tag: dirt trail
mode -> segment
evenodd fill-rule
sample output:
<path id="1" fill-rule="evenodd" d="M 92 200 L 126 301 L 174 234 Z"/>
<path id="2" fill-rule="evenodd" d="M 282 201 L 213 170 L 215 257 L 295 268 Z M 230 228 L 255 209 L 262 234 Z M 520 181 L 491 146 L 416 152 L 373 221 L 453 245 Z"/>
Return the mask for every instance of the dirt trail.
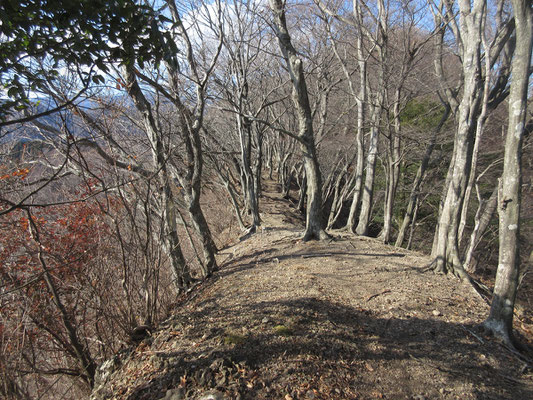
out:
<path id="1" fill-rule="evenodd" d="M 115 366 L 121 365 L 94 394 L 92 398 L 143 399 L 209 399 L 256 399 L 526 399 L 533 398 L 533 374 L 514 354 L 478 332 L 476 327 L 487 315 L 488 307 L 470 286 L 450 277 L 438 276 L 424 268 L 430 260 L 421 254 L 383 245 L 376 240 L 334 232 L 332 241 L 303 243 L 299 240 L 303 229 L 302 219 L 269 185 L 262 200 L 263 229 L 258 233 L 219 252 L 221 271 L 190 296 L 147 342 L 115 359 Z"/>

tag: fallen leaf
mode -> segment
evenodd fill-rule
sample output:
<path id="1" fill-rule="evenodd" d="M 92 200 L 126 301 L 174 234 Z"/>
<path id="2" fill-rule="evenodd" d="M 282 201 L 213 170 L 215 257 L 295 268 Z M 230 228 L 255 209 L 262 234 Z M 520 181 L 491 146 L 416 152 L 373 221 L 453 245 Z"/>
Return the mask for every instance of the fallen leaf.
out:
<path id="1" fill-rule="evenodd" d="M 372 366 L 369 362 L 366 362 L 365 365 L 366 369 L 371 372 L 375 371 L 374 370 L 374 368 Z"/>

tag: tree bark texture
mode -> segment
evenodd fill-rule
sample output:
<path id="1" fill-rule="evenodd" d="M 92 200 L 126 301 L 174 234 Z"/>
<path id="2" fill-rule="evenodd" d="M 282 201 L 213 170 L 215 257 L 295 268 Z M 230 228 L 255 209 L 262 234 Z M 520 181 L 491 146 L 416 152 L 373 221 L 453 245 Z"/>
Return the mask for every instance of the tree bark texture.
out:
<path id="1" fill-rule="evenodd" d="M 280 48 L 288 68 L 292 84 L 292 98 L 297 112 L 299 129 L 298 138 L 302 152 L 307 184 L 306 227 L 303 239 L 305 241 L 314 239 L 321 240 L 329 237 L 324 228 L 324 219 L 322 214 L 321 181 L 321 173 L 319 168 L 314 137 L 312 115 L 303 68 L 303 64 L 295 48 L 293 47 L 286 23 L 285 10 L 285 0 L 270 0 L 269 3 L 274 15 L 274 25 Z"/>
<path id="2" fill-rule="evenodd" d="M 458 237 L 460 218 L 467 182 L 471 167 L 473 142 L 476 125 L 476 119 L 479 113 L 482 88 L 480 77 L 481 73 L 480 59 L 481 53 L 481 31 L 486 11 L 485 0 L 476 0 L 472 8 L 469 1 L 460 0 L 460 25 L 463 49 L 462 53 L 463 57 L 462 61 L 464 80 L 463 94 L 458 111 L 458 127 L 455 135 L 453 169 L 450 182 L 447 189 L 441 216 L 439 222 L 435 255 L 437 272 L 450 272 L 463 279 L 469 279 L 468 275 L 464 270 L 459 254 Z"/>
<path id="3" fill-rule="evenodd" d="M 519 244 L 520 222 L 521 188 L 521 161 L 527 105 L 528 88 L 533 37 L 532 5 L 529 0 L 512 0 L 516 29 L 516 46 L 512 66 L 511 86 L 509 100 L 509 121 L 505 144 L 504 167 L 498 199 L 499 229 L 499 262 L 496 277 L 493 299 L 489 316 L 484 326 L 509 344 L 513 342 L 512 330 L 514 307 L 518 284 L 519 268 Z"/>
<path id="4" fill-rule="evenodd" d="M 134 103 L 137 109 L 142 115 L 143 121 L 151 146 L 152 157 L 155 169 L 159 171 L 158 178 L 161 190 L 160 197 L 162 212 L 165 225 L 165 236 L 163 245 L 169 257 L 170 261 L 173 282 L 176 289 L 179 292 L 187 287 L 191 281 L 190 272 L 182 253 L 178 234 L 172 194 L 168 172 L 167 159 L 163 142 L 149 103 L 142 93 L 136 78 L 133 65 L 127 64 L 124 68 L 125 79 L 128 88 L 128 92 Z"/>
<path id="5" fill-rule="evenodd" d="M 480 199 L 480 204 L 475 219 L 475 224 L 470 239 L 468 247 L 465 253 L 465 259 L 464 264 L 466 272 L 472 273 L 476 272 L 476 266 L 473 255 L 485 232 L 491 221 L 493 215 L 496 210 L 498 199 L 498 186 L 497 184 L 488 200 L 484 201 Z"/>
<path id="6" fill-rule="evenodd" d="M 379 123 L 382 112 L 381 105 L 382 98 L 381 95 L 372 111 L 372 125 L 370 129 L 370 137 L 366 165 L 366 173 L 362 195 L 361 208 L 358 223 L 355 231 L 359 235 L 367 236 L 369 226 L 372 208 L 373 204 L 374 186 L 376 163 L 378 151 L 379 131 Z"/>

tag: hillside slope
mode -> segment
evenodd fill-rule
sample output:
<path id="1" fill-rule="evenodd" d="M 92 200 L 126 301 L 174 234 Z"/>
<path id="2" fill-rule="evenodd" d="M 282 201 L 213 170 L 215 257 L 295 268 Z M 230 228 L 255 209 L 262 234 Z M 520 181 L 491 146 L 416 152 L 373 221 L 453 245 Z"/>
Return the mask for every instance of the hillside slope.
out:
<path id="1" fill-rule="evenodd" d="M 450 277 L 436 275 L 424 267 L 430 260 L 425 256 L 381 244 L 376 240 L 335 232 L 331 241 L 301 243 L 302 221 L 275 192 L 271 190 L 265 193 L 262 205 L 263 231 L 220 252 L 221 271 L 192 292 L 176 308 L 174 315 L 137 347 L 124 351 L 101 366 L 98 384 L 91 399 L 286 399 L 434 399 L 533 399 L 533 376 L 516 355 L 478 332 L 476 325 L 485 319 L 489 307 L 468 285 Z"/>

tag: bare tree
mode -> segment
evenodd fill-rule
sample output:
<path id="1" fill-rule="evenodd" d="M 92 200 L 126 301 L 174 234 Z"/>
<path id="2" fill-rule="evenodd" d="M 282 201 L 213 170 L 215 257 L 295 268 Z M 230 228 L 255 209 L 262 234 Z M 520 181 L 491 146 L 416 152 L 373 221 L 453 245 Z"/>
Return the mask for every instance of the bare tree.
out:
<path id="1" fill-rule="evenodd" d="M 355 229 L 356 215 L 361 197 L 364 172 L 364 130 L 367 123 L 366 119 L 367 115 L 368 87 L 367 67 L 369 58 L 371 57 L 372 49 L 368 49 L 364 46 L 372 46 L 372 42 L 365 42 L 365 33 L 364 16 L 361 3 L 357 1 L 353 1 L 353 10 L 352 8 L 353 19 L 340 18 L 338 14 L 328 9 L 322 2 L 318 2 L 318 5 L 324 13 L 328 14 L 340 19 L 344 23 L 355 28 L 358 33 L 355 40 L 356 46 L 356 55 L 358 70 L 357 77 L 358 81 L 354 82 L 353 76 L 339 50 L 337 42 L 333 36 L 331 24 L 328 24 L 328 32 L 332 39 L 332 49 L 336 56 L 339 62 L 348 85 L 349 93 L 356 103 L 357 111 L 356 134 L 356 154 L 354 176 L 354 186 L 352 190 L 352 199 L 348 218 L 345 228 L 355 233 Z"/>
<path id="2" fill-rule="evenodd" d="M 450 165 L 449 176 L 442 208 L 436 233 L 436 242 L 432 253 L 435 257 L 437 272 L 451 272 L 461 278 L 466 280 L 470 279 L 463 266 L 459 251 L 459 232 L 460 218 L 464 203 L 468 179 L 471 172 L 474 141 L 477 121 L 481 111 L 483 96 L 483 79 L 490 79 L 483 72 L 481 67 L 482 47 L 482 33 L 485 26 L 487 15 L 487 5 L 485 0 L 475 0 L 472 5 L 469 1 L 459 1 L 459 21 L 455 18 L 452 0 L 444 2 L 446 6 L 445 16 L 455 37 L 462 63 L 462 96 L 459 102 L 455 99 L 448 99 L 458 104 L 456 118 L 458 122 L 454 145 L 454 154 Z M 494 65 L 505 44 L 509 38 L 512 26 L 509 22 L 503 20 L 497 32 L 493 52 L 486 48 L 485 55 L 491 59 L 490 64 Z"/>
<path id="3" fill-rule="evenodd" d="M 303 237 L 304 241 L 315 239 L 321 240 L 329 237 L 324 228 L 325 223 L 322 212 L 321 185 L 321 174 L 318 163 L 314 136 L 312 115 L 302 61 L 292 44 L 290 35 L 287 26 L 285 8 L 287 3 L 283 0 L 270 0 L 269 4 L 274 16 L 274 28 L 279 41 L 279 45 L 291 77 L 293 102 L 298 116 L 298 134 L 293 136 L 300 144 L 302 150 L 307 184 L 306 229 Z"/>
<path id="4" fill-rule="evenodd" d="M 367 235 L 369 227 L 371 214 L 373 205 L 374 185 L 376 170 L 376 163 L 378 154 L 379 134 L 382 114 L 386 91 L 385 81 L 386 75 L 386 64 L 389 50 L 387 47 L 389 24 L 389 9 L 386 5 L 384 0 L 378 0 L 377 5 L 377 15 L 372 17 L 375 22 L 375 33 L 365 29 L 365 35 L 375 47 L 377 66 L 375 89 L 371 97 L 370 116 L 370 136 L 366 164 L 366 172 L 362 196 L 359 218 L 355 231 L 358 235 Z"/>
<path id="5" fill-rule="evenodd" d="M 512 0 L 516 30 L 516 47 L 512 63 L 512 73 L 509 100 L 509 119 L 505 145 L 504 166 L 503 174 L 499 184 L 498 202 L 499 224 L 499 260 L 494 291 L 494 295 L 489 316 L 483 325 L 490 331 L 509 344 L 513 343 L 512 329 L 514 310 L 514 305 L 518 286 L 519 264 L 519 245 L 522 174 L 521 167 L 522 146 L 525 130 L 529 78 L 531 73 L 530 66 L 533 42 L 533 12 L 531 2 L 526 0 Z"/>
<path id="6" fill-rule="evenodd" d="M 267 125 L 258 119 L 268 120 L 265 110 L 273 103 L 269 98 L 276 89 L 276 84 L 266 76 L 266 71 L 270 69 L 270 62 L 265 52 L 270 46 L 271 39 L 265 33 L 266 25 L 258 16 L 260 4 L 251 1 L 243 2 L 235 1 L 226 7 L 224 30 L 224 46 L 220 64 L 215 81 L 218 91 L 222 93 L 219 106 L 224 112 L 229 113 L 234 125 L 233 131 L 240 150 L 240 171 L 242 195 L 247 213 L 251 214 L 251 223 L 248 233 L 253 233 L 260 224 L 259 206 L 263 155 L 263 138 Z M 267 83 L 274 86 L 267 87 Z"/>

